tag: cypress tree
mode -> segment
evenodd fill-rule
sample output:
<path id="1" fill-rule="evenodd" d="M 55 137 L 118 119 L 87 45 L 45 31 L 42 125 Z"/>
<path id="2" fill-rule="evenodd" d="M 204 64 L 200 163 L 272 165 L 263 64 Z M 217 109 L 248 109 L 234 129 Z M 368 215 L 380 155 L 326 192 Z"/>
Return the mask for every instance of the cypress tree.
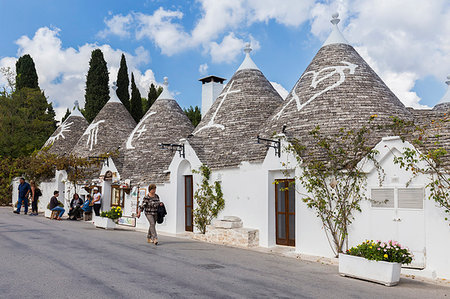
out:
<path id="1" fill-rule="evenodd" d="M 16 91 L 26 87 L 33 89 L 39 89 L 38 82 L 38 78 L 34 62 L 32 58 L 29 54 L 25 54 L 17 60 L 16 65 Z"/>
<path id="2" fill-rule="evenodd" d="M 120 66 L 117 77 L 117 88 L 116 93 L 118 97 L 127 109 L 129 112 L 130 110 L 130 105 L 129 84 L 128 70 L 127 66 L 125 56 L 126 55 L 122 54 L 121 59 Z"/>
<path id="3" fill-rule="evenodd" d="M 134 75 L 132 72 L 131 81 L 131 103 L 130 112 L 132 116 L 135 120 L 137 123 L 141 119 L 143 115 L 142 102 L 141 96 L 139 91 L 135 83 Z"/>
<path id="4" fill-rule="evenodd" d="M 68 117 L 69 117 L 71 113 L 68 107 L 64 116 L 61 121 L 62 124 Z"/>
<path id="5" fill-rule="evenodd" d="M 147 102 L 146 109 L 144 113 L 144 115 L 147 111 L 153 104 L 159 96 L 162 93 L 163 89 L 161 86 L 157 88 L 155 86 L 152 82 L 148 93 L 148 97 Z"/>
<path id="6" fill-rule="evenodd" d="M 195 128 L 198 125 L 201 120 L 201 115 L 200 108 L 197 106 L 193 107 L 191 106 L 187 109 L 183 109 L 185 113 Z"/>
<path id="7" fill-rule="evenodd" d="M 92 51 L 91 58 L 89 64 L 89 70 L 87 76 L 86 82 L 85 105 L 85 116 L 88 122 L 92 122 L 98 113 L 108 101 L 110 97 L 109 94 L 109 88 L 108 84 L 109 80 L 109 75 L 106 62 L 102 52 L 99 48 Z"/>

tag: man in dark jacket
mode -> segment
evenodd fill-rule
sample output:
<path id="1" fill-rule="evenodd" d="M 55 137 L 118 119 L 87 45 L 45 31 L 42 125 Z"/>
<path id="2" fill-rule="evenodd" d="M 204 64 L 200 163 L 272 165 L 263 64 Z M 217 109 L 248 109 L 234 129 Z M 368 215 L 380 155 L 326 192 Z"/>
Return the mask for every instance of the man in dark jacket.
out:
<path id="1" fill-rule="evenodd" d="M 70 203 L 70 209 L 68 214 L 70 220 L 78 220 L 76 219 L 80 217 L 82 211 L 81 206 L 83 205 L 83 201 L 79 196 L 77 193 L 75 193 Z"/>
<path id="2" fill-rule="evenodd" d="M 18 199 L 17 210 L 13 211 L 15 212 L 13 213 L 20 214 L 20 210 L 23 203 L 24 206 L 24 214 L 26 215 L 28 211 L 28 200 L 31 189 L 30 185 L 27 182 L 26 183 L 24 177 L 20 178 L 20 183 L 18 187 Z"/>
<path id="3" fill-rule="evenodd" d="M 52 211 L 58 211 L 60 212 L 56 220 L 61 220 L 61 218 L 63 215 L 65 211 L 65 209 L 64 208 L 59 206 L 59 202 L 57 198 L 59 195 L 59 191 L 54 191 L 54 196 L 50 199 L 49 208 Z"/>

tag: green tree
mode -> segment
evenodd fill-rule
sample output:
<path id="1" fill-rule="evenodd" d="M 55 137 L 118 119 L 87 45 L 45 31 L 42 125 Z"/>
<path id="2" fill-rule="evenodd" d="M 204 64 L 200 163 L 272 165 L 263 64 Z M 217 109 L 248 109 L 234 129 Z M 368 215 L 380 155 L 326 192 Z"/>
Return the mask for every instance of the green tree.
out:
<path id="1" fill-rule="evenodd" d="M 296 157 L 298 166 L 301 170 L 296 178 L 302 185 L 307 193 L 301 194 L 303 202 L 312 210 L 321 221 L 327 238 L 333 251 L 337 255 L 342 252 L 348 236 L 348 229 L 354 218 L 355 213 L 361 211 L 360 204 L 361 200 L 370 200 L 366 196 L 366 190 L 367 178 L 362 169 L 363 164 L 369 161 L 373 162 L 378 171 L 381 184 L 384 179 L 384 173 L 379 164 L 374 157 L 377 153 L 368 143 L 370 137 L 373 131 L 372 116 L 368 124 L 357 130 L 341 128 L 335 135 L 324 134 L 320 131 L 320 127 L 317 127 L 309 133 L 313 141 L 312 146 L 305 146 L 303 141 L 294 139 L 286 149 Z M 289 171 L 285 171 L 287 176 Z"/>
<path id="2" fill-rule="evenodd" d="M 213 219 L 217 217 L 219 212 L 224 209 L 225 205 L 225 200 L 224 200 L 220 182 L 217 181 L 216 180 L 212 186 L 209 182 L 211 174 L 211 170 L 205 165 L 201 165 L 198 171 L 194 170 L 193 173 L 200 173 L 202 176 L 202 182 L 198 189 L 195 191 L 194 198 L 196 201 L 197 205 L 194 211 L 194 222 L 195 226 L 199 229 L 202 234 L 205 234 L 206 230 L 206 226 L 210 224 Z"/>
<path id="3" fill-rule="evenodd" d="M 144 116 L 145 114 L 148 110 L 148 100 L 145 98 L 141 98 L 143 113 Z"/>
<path id="4" fill-rule="evenodd" d="M 91 58 L 89 64 L 89 68 L 86 81 L 84 115 L 89 123 L 95 118 L 98 113 L 108 101 L 110 97 L 109 94 L 109 88 L 108 84 L 109 80 L 109 75 L 106 62 L 103 55 L 102 51 L 99 49 L 94 49 L 91 54 Z"/>
<path id="5" fill-rule="evenodd" d="M 54 112 L 52 106 L 48 103 L 44 93 L 37 89 L 23 88 L 11 94 L 7 95 L 0 95 L 0 133 L 0 156 L 19 157 L 31 154 L 35 149 L 40 149 L 56 128 L 56 123 L 54 117 Z"/>
<path id="6" fill-rule="evenodd" d="M 198 125 L 201 120 L 201 112 L 199 107 L 197 106 L 194 107 L 190 106 L 189 108 L 185 109 L 183 109 L 185 113 L 195 128 Z"/>
<path id="7" fill-rule="evenodd" d="M 144 113 L 147 112 L 162 92 L 163 91 L 163 87 L 159 86 L 157 89 L 153 83 L 151 83 L 148 94 L 147 101 L 146 109 Z"/>
<path id="8" fill-rule="evenodd" d="M 25 87 L 33 89 L 39 89 L 38 82 L 38 77 L 33 59 L 29 54 L 25 54 L 17 60 L 16 65 L 16 90 L 19 90 Z"/>
<path id="9" fill-rule="evenodd" d="M 129 84 L 128 70 L 127 66 L 125 56 L 126 55 L 122 54 L 121 59 L 120 66 L 117 77 L 117 88 L 116 93 L 118 97 L 127 109 L 129 112 L 130 110 L 130 105 Z"/>
<path id="10" fill-rule="evenodd" d="M 142 102 L 141 96 L 139 91 L 135 83 L 134 75 L 132 72 L 131 81 L 131 109 L 130 113 L 137 123 L 141 119 L 143 115 Z"/>
<path id="11" fill-rule="evenodd" d="M 68 117 L 69 117 L 71 113 L 69 109 L 67 108 L 66 112 L 61 121 L 62 124 Z"/>

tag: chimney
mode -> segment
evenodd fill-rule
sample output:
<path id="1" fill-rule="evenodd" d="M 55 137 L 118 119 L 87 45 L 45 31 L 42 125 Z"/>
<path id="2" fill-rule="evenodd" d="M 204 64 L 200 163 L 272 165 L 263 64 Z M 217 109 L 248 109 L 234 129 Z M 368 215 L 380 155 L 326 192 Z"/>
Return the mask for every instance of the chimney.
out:
<path id="1" fill-rule="evenodd" d="M 223 88 L 223 83 L 226 79 L 220 77 L 214 76 L 208 76 L 198 80 L 202 82 L 202 105 L 201 110 L 202 118 L 204 117 L 216 99 L 220 94 Z"/>

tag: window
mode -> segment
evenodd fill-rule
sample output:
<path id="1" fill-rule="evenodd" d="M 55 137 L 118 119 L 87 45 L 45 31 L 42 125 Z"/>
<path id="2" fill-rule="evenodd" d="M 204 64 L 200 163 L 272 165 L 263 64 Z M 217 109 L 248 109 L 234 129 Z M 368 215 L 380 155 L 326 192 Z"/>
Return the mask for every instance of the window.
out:
<path id="1" fill-rule="evenodd" d="M 389 208 L 394 208 L 394 188 L 379 188 L 375 189 L 372 189 L 371 195 L 372 203 L 372 207 Z"/>
<path id="2" fill-rule="evenodd" d="M 123 208 L 124 207 L 125 191 L 126 190 L 122 189 L 118 186 L 112 186 L 111 199 L 111 206 L 119 206 Z"/>
<path id="3" fill-rule="evenodd" d="M 412 209 L 423 209 L 424 192 L 424 188 L 373 188 L 371 191 L 371 200 L 372 198 L 371 206 L 375 208 L 389 208 Z"/>
<path id="4" fill-rule="evenodd" d="M 422 188 L 399 188 L 398 191 L 398 208 L 420 209 L 423 209 L 423 204 L 424 192 Z"/>

